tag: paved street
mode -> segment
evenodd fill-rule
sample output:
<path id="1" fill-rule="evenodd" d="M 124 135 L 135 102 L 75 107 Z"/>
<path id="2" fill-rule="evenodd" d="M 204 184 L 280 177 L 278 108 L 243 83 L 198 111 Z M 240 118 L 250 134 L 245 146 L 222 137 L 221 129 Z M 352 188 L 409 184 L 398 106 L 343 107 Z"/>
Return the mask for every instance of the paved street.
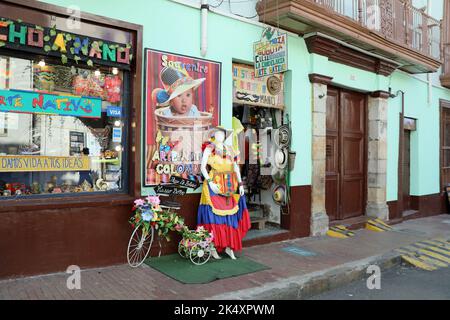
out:
<path id="1" fill-rule="evenodd" d="M 381 290 L 369 290 L 366 284 L 367 278 L 352 283 L 343 287 L 338 288 L 310 298 L 310 300 L 407 300 L 446 300 L 450 299 L 450 268 L 444 268 L 434 271 L 426 271 L 402 265 L 381 273 Z"/>
<path id="2" fill-rule="evenodd" d="M 355 231 L 355 237 L 344 239 L 325 237 L 310 237 L 245 248 L 241 255 L 271 268 L 262 271 L 219 280 L 206 284 L 184 284 L 173 279 L 146 265 L 135 268 L 124 265 L 93 269 L 81 269 L 81 290 L 69 290 L 67 286 L 68 273 L 63 272 L 47 275 L 4 280 L 0 280 L 0 300 L 18 299 L 23 300 L 36 300 L 119 299 L 175 300 L 180 299 L 269 299 L 293 299 L 309 297 L 330 287 L 336 287 L 366 276 L 366 268 L 371 265 L 383 265 L 389 267 L 400 261 L 400 253 L 395 250 L 429 239 L 445 238 L 450 240 L 449 215 L 431 217 L 407 221 L 397 225 L 390 232 L 376 232 L 362 229 Z M 407 269 L 395 269 L 394 273 L 388 272 L 382 275 L 382 292 L 393 295 L 398 289 L 388 289 L 399 285 L 405 286 L 405 294 L 423 294 L 426 298 L 439 297 L 450 298 L 449 289 L 441 287 L 450 283 L 450 267 L 434 271 L 430 274 Z M 413 276 L 416 281 L 423 281 L 424 285 L 406 287 L 405 278 L 396 274 L 398 272 Z M 427 286 L 436 286 L 435 291 L 428 293 Z M 361 299 L 367 298 L 361 290 Z M 366 294 L 376 295 L 375 291 Z M 347 295 L 346 299 L 353 298 Z"/>

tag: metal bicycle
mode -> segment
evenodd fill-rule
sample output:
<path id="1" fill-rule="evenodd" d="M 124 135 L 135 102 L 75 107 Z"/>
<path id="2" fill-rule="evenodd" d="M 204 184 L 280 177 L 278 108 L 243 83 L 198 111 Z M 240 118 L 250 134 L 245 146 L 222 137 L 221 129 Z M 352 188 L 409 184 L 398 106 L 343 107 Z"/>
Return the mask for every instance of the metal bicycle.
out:
<path id="1" fill-rule="evenodd" d="M 155 234 L 155 230 L 153 226 L 147 231 L 139 224 L 138 224 L 133 231 L 130 238 L 128 243 L 127 254 L 127 260 L 129 265 L 134 268 L 139 267 L 147 258 L 151 250 Z M 160 205 L 161 208 L 168 211 L 168 213 L 172 213 L 180 209 L 180 204 L 176 202 L 172 201 L 162 201 Z M 159 255 L 162 254 L 160 250 Z"/>

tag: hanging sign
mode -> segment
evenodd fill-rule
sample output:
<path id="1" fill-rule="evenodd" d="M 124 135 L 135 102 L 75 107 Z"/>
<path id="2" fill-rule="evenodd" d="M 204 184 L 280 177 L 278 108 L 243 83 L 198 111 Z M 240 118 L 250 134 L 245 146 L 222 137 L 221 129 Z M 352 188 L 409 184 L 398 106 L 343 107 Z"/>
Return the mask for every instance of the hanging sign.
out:
<path id="1" fill-rule="evenodd" d="M 181 178 L 176 176 L 171 176 L 170 178 L 170 182 L 177 185 L 184 187 L 195 189 L 196 189 L 199 187 L 200 183 L 197 181 L 190 180 Z"/>
<path id="2" fill-rule="evenodd" d="M 284 72 L 288 70 L 287 53 L 287 33 L 280 33 L 276 28 L 269 27 L 264 30 L 260 41 L 254 43 L 254 60 L 255 76 L 256 78 L 267 76 Z"/>
<path id="3" fill-rule="evenodd" d="M 0 18 L 0 47 L 4 47 L 10 49 L 25 51 L 37 54 L 61 57 L 63 64 L 69 59 L 73 60 L 77 63 L 82 60 L 92 67 L 92 63 L 104 64 L 129 69 L 130 62 L 132 57 L 130 44 L 121 44 L 94 38 L 62 31 L 55 28 L 42 27 L 37 25 L 16 21 L 5 18 Z"/>
<path id="4" fill-rule="evenodd" d="M 32 91 L 10 90 L 0 90 L 0 112 L 15 112 L 22 113 L 45 114 L 80 117 L 99 118 L 101 117 L 101 99 L 92 97 L 70 96 L 47 94 Z"/>
<path id="5" fill-rule="evenodd" d="M 239 64 L 233 64 L 233 103 L 283 109 L 284 107 L 284 75 L 282 74 L 272 75 L 274 76 L 256 78 L 253 67 L 251 66 Z"/>
<path id="6" fill-rule="evenodd" d="M 83 171 L 90 170 L 90 164 L 89 157 L 66 157 L 44 156 L 31 156 L 20 155 L 16 156 L 0 156 L 0 172 L 23 172 L 46 171 Z"/>

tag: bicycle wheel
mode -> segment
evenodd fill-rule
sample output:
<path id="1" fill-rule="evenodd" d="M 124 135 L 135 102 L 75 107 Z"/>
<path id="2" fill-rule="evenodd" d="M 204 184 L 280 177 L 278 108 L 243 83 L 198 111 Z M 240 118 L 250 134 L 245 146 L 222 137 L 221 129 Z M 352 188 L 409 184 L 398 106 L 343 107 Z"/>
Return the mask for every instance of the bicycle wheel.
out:
<path id="1" fill-rule="evenodd" d="M 206 263 L 210 259 L 211 255 L 209 248 L 202 248 L 200 245 L 196 244 L 191 248 L 189 256 L 192 263 L 196 265 L 202 265 Z"/>
<path id="2" fill-rule="evenodd" d="M 128 244 L 127 255 L 128 264 L 132 267 L 137 267 L 141 265 L 149 254 L 152 244 L 154 236 L 154 230 L 153 226 L 149 231 L 144 233 L 142 227 L 137 226 L 134 230 L 131 236 Z"/>
<path id="3" fill-rule="evenodd" d="M 188 250 L 181 242 L 181 240 L 178 245 L 178 252 L 181 257 L 185 258 L 189 258 Z"/>

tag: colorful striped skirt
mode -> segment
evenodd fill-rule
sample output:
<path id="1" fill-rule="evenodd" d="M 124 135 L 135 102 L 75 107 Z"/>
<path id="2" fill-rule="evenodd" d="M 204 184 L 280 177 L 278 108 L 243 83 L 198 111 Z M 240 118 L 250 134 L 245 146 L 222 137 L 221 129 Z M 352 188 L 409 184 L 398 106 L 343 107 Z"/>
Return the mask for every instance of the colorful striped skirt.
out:
<path id="1" fill-rule="evenodd" d="M 226 247 L 230 247 L 233 251 L 238 251 L 242 250 L 242 241 L 251 226 L 250 219 L 246 203 L 245 197 L 238 194 L 234 194 L 229 197 L 222 196 L 214 193 L 209 186 L 206 180 L 203 185 L 202 193 L 198 213 L 197 222 L 198 226 L 202 226 L 209 231 L 213 233 L 214 239 L 214 244 L 218 252 L 222 252 Z"/>

